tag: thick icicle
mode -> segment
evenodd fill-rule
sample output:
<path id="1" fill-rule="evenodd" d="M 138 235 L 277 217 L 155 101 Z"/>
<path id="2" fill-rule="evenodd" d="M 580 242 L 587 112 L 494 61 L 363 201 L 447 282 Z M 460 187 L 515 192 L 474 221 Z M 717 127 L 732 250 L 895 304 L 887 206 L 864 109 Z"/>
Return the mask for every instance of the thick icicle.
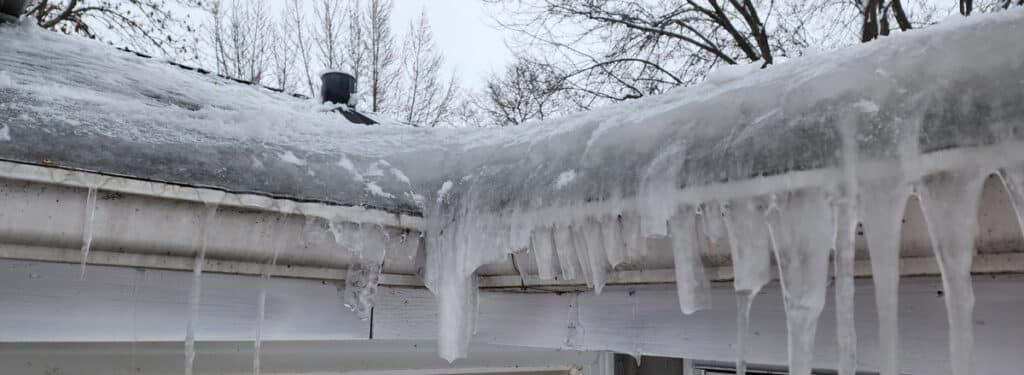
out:
<path id="1" fill-rule="evenodd" d="M 855 241 L 858 219 L 857 207 L 858 193 L 857 165 L 859 157 L 857 139 L 857 126 L 859 115 L 853 116 L 842 116 L 844 120 L 838 123 L 842 144 L 842 159 L 843 181 L 838 198 L 834 202 L 834 221 L 836 225 L 834 242 L 835 288 L 836 331 L 838 348 L 838 375 L 854 375 L 856 371 L 857 345 L 854 316 L 854 304 L 855 290 L 854 279 Z"/>
<path id="2" fill-rule="evenodd" d="M 754 299 L 760 290 L 771 278 L 770 260 L 771 246 L 765 214 L 767 203 L 763 198 L 735 199 L 723 206 L 724 222 L 729 241 L 734 274 L 734 288 L 737 294 L 737 374 L 744 375 L 746 370 L 746 339 L 749 334 L 749 322 L 750 310 Z"/>
<path id="3" fill-rule="evenodd" d="M 81 251 L 81 269 L 80 278 L 84 280 L 85 276 L 87 261 L 93 236 L 93 230 L 97 196 L 97 192 L 96 188 L 89 188 L 88 190 L 83 219 L 83 233 Z"/>
<path id="4" fill-rule="evenodd" d="M 911 193 L 909 185 L 902 182 L 902 176 L 861 184 L 860 189 L 863 199 L 858 202 L 870 258 L 878 319 L 880 361 L 878 365 L 881 375 L 899 375 L 899 359 L 900 353 L 898 321 L 899 305 L 898 307 L 900 234 L 907 201 Z"/>
<path id="5" fill-rule="evenodd" d="M 555 249 L 558 257 L 558 261 L 561 269 L 562 276 L 564 280 L 572 280 L 577 278 L 577 274 L 583 273 L 577 269 L 579 268 L 576 252 L 576 248 L 574 242 L 574 238 L 571 228 L 566 225 L 557 225 L 554 229 L 554 237 Z"/>
<path id="6" fill-rule="evenodd" d="M 977 229 L 977 209 L 986 174 L 976 169 L 933 174 L 924 178 L 919 192 L 923 211 L 934 250 L 941 272 L 949 326 L 949 336 L 951 367 L 954 375 L 973 375 L 973 319 L 974 297 L 970 270 L 974 253 L 974 240 Z"/>
<path id="7" fill-rule="evenodd" d="M 534 256 L 537 264 L 538 276 L 540 279 L 547 280 L 553 279 L 555 275 L 554 267 L 555 257 L 555 250 L 551 228 L 547 227 L 534 229 L 531 236 L 531 243 Z"/>
<path id="8" fill-rule="evenodd" d="M 588 287 L 594 287 L 594 278 L 590 260 L 590 252 L 588 249 L 582 224 L 571 228 L 572 238 L 575 250 L 576 259 L 578 263 L 580 272 L 580 277 L 584 280 Z"/>
<path id="9" fill-rule="evenodd" d="M 696 211 L 692 206 L 684 205 L 677 212 L 668 222 L 668 231 L 670 235 L 674 258 L 674 264 L 678 298 L 681 310 L 685 314 L 691 314 L 699 310 L 711 308 L 710 285 L 704 271 L 697 238 L 697 230 Z"/>
<path id="10" fill-rule="evenodd" d="M 831 207 L 824 191 L 815 189 L 789 192 L 778 196 L 777 207 L 769 215 L 769 227 L 780 275 L 787 318 L 790 375 L 810 375 L 817 321 L 825 303 L 825 291 L 827 284 L 829 255 L 833 244 L 835 229 Z"/>
<path id="11" fill-rule="evenodd" d="M 608 266 L 604 240 L 601 230 L 601 223 L 595 220 L 588 220 L 583 224 L 580 232 L 586 245 L 587 259 L 589 263 L 589 267 L 593 286 L 596 294 L 601 294 L 606 282 L 607 276 Z"/>
<path id="12" fill-rule="evenodd" d="M 620 217 L 616 215 L 602 220 L 600 229 L 602 234 L 604 247 L 609 265 L 613 268 L 626 262 L 626 253 L 625 244 L 622 237 L 622 227 Z"/>
<path id="13" fill-rule="evenodd" d="M 439 355 L 450 363 L 459 358 L 465 358 L 468 350 L 468 343 L 476 329 L 475 327 L 479 295 L 476 274 L 458 280 L 455 275 L 441 276 L 441 284 L 438 292 L 439 312 Z"/>
<path id="14" fill-rule="evenodd" d="M 186 329 L 185 346 L 185 375 L 192 375 L 194 368 L 195 350 L 194 346 L 195 342 L 195 334 L 199 316 L 199 309 L 201 298 L 201 279 L 206 252 L 210 228 L 216 215 L 218 205 L 208 204 L 206 207 L 206 211 L 204 219 L 200 228 L 200 244 L 198 252 L 194 260 L 193 277 L 189 298 L 189 316 Z"/>
<path id="15" fill-rule="evenodd" d="M 838 368 L 839 375 L 854 375 L 856 371 L 856 338 L 854 316 L 854 263 L 855 253 L 854 244 L 857 222 L 852 203 L 847 199 L 837 203 L 836 213 L 835 268 L 835 296 L 837 337 L 839 353 Z"/>
<path id="16" fill-rule="evenodd" d="M 355 262 L 349 265 L 345 280 L 344 303 L 350 309 L 361 319 L 365 320 L 370 318 L 381 271 L 379 266 L 374 264 L 359 262 Z"/>
<path id="17" fill-rule="evenodd" d="M 771 264 L 770 257 L 772 249 L 765 215 L 768 203 L 766 199 L 758 197 L 756 198 L 738 199 L 730 201 L 725 209 L 724 221 L 726 225 L 734 271 L 734 288 L 738 291 L 746 291 L 756 295 L 760 290 L 771 278 Z"/>
<path id="18" fill-rule="evenodd" d="M 375 225 L 360 225 L 357 236 L 360 247 L 353 250 L 357 256 L 349 266 L 345 281 L 344 301 L 346 306 L 356 313 L 359 318 L 364 320 L 369 319 L 373 308 L 383 261 L 386 250 L 387 239 L 383 228 Z"/>

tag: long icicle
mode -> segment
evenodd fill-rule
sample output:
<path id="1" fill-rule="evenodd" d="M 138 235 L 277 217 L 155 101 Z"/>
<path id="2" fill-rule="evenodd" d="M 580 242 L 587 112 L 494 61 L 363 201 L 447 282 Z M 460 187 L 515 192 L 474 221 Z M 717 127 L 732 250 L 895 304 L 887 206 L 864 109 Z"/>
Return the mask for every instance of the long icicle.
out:
<path id="1" fill-rule="evenodd" d="M 823 190 L 801 190 L 787 193 L 778 197 L 777 207 L 769 216 L 769 229 L 778 265 L 787 320 L 788 342 L 788 361 L 791 375 L 810 375 L 814 348 L 814 337 L 819 316 L 824 306 L 827 283 L 829 253 L 834 241 L 834 229 L 832 209 Z"/>
<path id="2" fill-rule="evenodd" d="M 671 238 L 671 245 L 673 250 L 677 292 L 681 311 L 688 315 L 700 310 L 711 308 L 710 285 L 704 271 L 697 238 L 697 220 L 695 208 L 687 205 L 680 208 L 677 212 L 668 222 L 668 232 Z"/>
<path id="3" fill-rule="evenodd" d="M 835 286 L 836 331 L 838 350 L 838 375 L 854 375 L 857 367 L 857 341 L 854 316 L 854 308 L 855 287 L 854 280 L 855 241 L 858 219 L 857 203 L 859 199 L 858 192 L 858 172 L 857 168 L 858 158 L 857 127 L 861 116 L 855 115 L 837 123 L 842 143 L 842 160 L 843 180 L 839 195 L 834 202 L 835 222 L 836 226 L 834 246 Z"/>
<path id="4" fill-rule="evenodd" d="M 857 357 L 856 346 L 857 342 L 854 318 L 854 296 L 855 292 L 854 279 L 854 263 L 855 253 L 854 244 L 857 220 L 853 205 L 848 199 L 843 199 L 836 208 L 837 237 L 835 243 L 835 294 L 837 337 L 839 353 L 838 368 L 839 375 L 854 375 L 856 371 L 856 361 Z"/>
<path id="5" fill-rule="evenodd" d="M 277 240 L 272 242 L 273 246 L 271 257 L 261 273 L 260 288 L 258 299 L 257 318 L 257 322 L 254 345 L 253 371 L 254 375 L 260 375 L 261 371 L 261 357 L 263 326 L 264 325 L 267 291 L 267 285 L 271 277 L 271 273 L 276 264 L 280 254 L 286 242 L 282 240 L 283 236 L 281 234 L 282 230 L 285 226 L 288 217 L 288 213 L 284 213 L 279 216 L 279 220 L 275 229 L 271 234 L 276 236 Z"/>
<path id="6" fill-rule="evenodd" d="M 200 230 L 200 245 L 198 253 L 194 260 L 193 271 L 193 277 L 189 299 L 189 317 L 186 329 L 185 346 L 185 375 L 192 375 L 194 370 L 195 350 L 195 334 L 199 316 L 199 307 L 201 299 L 201 277 L 206 253 L 209 234 L 209 228 L 212 224 L 218 208 L 216 204 L 207 204 L 205 217 Z"/>
<path id="7" fill-rule="evenodd" d="M 765 219 L 766 199 L 754 198 L 734 200 L 722 205 L 723 217 L 729 243 L 734 272 L 734 287 L 737 298 L 737 375 L 746 375 L 746 339 L 749 334 L 749 322 L 750 310 L 754 299 L 761 289 L 771 278 L 770 259 L 771 247 L 767 224 Z"/>
<path id="8" fill-rule="evenodd" d="M 922 207 L 935 254 L 941 271 L 948 320 L 951 367 L 953 375 L 968 375 L 974 373 L 973 332 L 973 320 L 974 296 L 971 275 L 971 268 L 974 251 L 974 240 L 977 229 L 977 211 L 983 185 L 987 174 L 975 169 L 950 172 L 943 172 L 927 176 L 923 181 L 920 191 Z"/>
<path id="9" fill-rule="evenodd" d="M 907 201 L 911 193 L 909 185 L 903 182 L 901 176 L 861 184 L 860 189 L 863 196 L 871 199 L 863 199 L 858 202 L 870 258 L 878 321 L 879 354 L 878 369 L 881 375 L 898 375 L 900 351 L 898 319 L 899 315 L 898 294 L 900 278 L 899 267 L 901 229 Z"/>
<path id="10" fill-rule="evenodd" d="M 97 189 L 90 187 L 88 190 L 85 206 L 84 215 L 83 233 L 81 251 L 81 269 L 80 278 L 84 280 L 87 265 L 87 261 L 93 237 L 93 230 L 97 197 Z"/>

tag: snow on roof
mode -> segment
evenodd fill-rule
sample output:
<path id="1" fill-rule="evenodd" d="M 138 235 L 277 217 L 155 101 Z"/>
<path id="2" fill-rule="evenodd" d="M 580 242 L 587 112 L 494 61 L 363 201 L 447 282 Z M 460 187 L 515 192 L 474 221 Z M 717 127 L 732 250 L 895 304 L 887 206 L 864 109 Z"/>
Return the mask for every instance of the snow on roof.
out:
<path id="1" fill-rule="evenodd" d="M 170 182 L 382 208 L 398 212 L 423 212 L 428 223 L 425 283 L 440 297 L 442 354 L 449 359 L 464 355 L 472 316 L 473 272 L 482 265 L 504 259 L 510 251 L 534 247 L 541 268 L 552 269 L 557 259 L 541 250 L 555 251 L 563 276 L 574 274 L 599 288 L 614 251 L 629 252 L 614 259 L 642 257 L 648 238 L 670 235 L 666 223 L 685 208 L 705 203 L 803 188 L 832 189 L 853 169 L 861 180 L 896 174 L 911 182 L 927 173 L 956 166 L 998 164 L 990 157 L 961 160 L 962 153 L 928 159 L 943 150 L 1018 144 L 1024 133 L 1024 43 L 1024 11 L 1014 10 L 897 35 L 832 53 L 793 60 L 745 75 L 743 68 L 727 69 L 705 84 L 527 126 L 498 129 L 429 129 L 400 126 L 354 126 L 317 104 L 212 77 L 192 74 L 162 63 L 129 55 L 91 41 L 38 31 L 25 27 L 0 27 L 0 118 L 11 139 L 0 144 L 0 158 L 38 164 L 47 159 L 60 166 Z M 1009 150 L 999 162 L 1021 161 L 1021 152 Z M 695 287 L 681 280 L 680 292 Z"/>
<path id="2" fill-rule="evenodd" d="M 829 124 L 841 111 L 861 111 L 850 103 L 866 103 L 879 107 L 879 112 L 864 114 L 879 121 L 905 115 L 911 102 L 922 102 L 924 115 L 940 101 L 922 94 L 939 93 L 955 79 L 981 87 L 970 75 L 983 75 L 1015 60 L 995 58 L 967 62 L 960 56 L 989 52 L 986 47 L 999 43 L 1001 28 L 1014 28 L 1020 12 L 1005 13 L 963 26 L 979 32 L 913 32 L 835 53 L 782 63 L 746 77 L 726 79 L 529 126 L 503 129 L 412 129 L 402 126 L 356 127 L 318 103 L 175 68 L 157 60 L 142 59 L 90 40 L 34 30 L 31 26 L 1 28 L 0 82 L 4 82 L 0 118 L 10 128 L 13 141 L 3 145 L 0 157 L 35 164 L 48 159 L 61 166 L 178 183 L 357 205 L 367 205 L 405 212 L 422 210 L 411 197 L 434 194 L 444 181 L 471 182 L 466 176 L 489 176 L 496 192 L 524 199 L 492 199 L 492 210 L 539 208 L 636 195 L 650 160 L 673 145 L 678 146 L 679 186 L 692 186 L 837 165 L 838 132 Z M 413 187 L 400 180 L 374 182 L 392 198 L 385 200 L 336 165 L 344 156 L 361 168 L 384 159 L 411 179 Z M 573 169 L 579 174 L 575 188 L 551 189 L 563 171 Z M 957 138 L 922 136 L 922 151 L 946 147 Z M 981 34 L 985 40 L 964 45 L 955 52 L 945 47 Z M 288 151 L 309 163 L 298 165 L 276 157 Z M 986 137 L 977 131 L 942 128 L 976 138 Z"/>

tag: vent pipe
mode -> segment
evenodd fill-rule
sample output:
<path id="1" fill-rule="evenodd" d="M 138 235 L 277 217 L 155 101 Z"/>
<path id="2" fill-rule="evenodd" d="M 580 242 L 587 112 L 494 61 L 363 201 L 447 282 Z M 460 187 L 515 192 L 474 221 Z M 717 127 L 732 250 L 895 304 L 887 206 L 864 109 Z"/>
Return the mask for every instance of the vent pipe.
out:
<path id="1" fill-rule="evenodd" d="M 24 11 L 27 1 L 28 0 L 0 0 L 0 22 L 13 22 L 17 21 Z"/>
<path id="2" fill-rule="evenodd" d="M 336 71 L 328 71 L 320 75 L 322 81 L 321 90 L 321 98 L 324 103 L 330 102 L 338 104 L 345 104 L 351 106 L 353 105 L 353 98 L 357 88 L 356 78 L 350 74 Z"/>

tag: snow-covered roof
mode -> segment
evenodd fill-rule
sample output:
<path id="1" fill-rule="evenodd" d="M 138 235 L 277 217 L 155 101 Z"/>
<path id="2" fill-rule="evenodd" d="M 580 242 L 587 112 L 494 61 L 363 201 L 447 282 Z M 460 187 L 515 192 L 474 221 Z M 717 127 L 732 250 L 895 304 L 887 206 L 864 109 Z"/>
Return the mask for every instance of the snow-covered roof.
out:
<path id="1" fill-rule="evenodd" d="M 35 30 L 28 26 L 2 28 L 0 64 L 0 117 L 13 139 L 0 147 L 4 159 L 194 185 L 353 205 L 367 205 L 402 212 L 420 212 L 422 197 L 434 196 L 446 180 L 457 186 L 484 183 L 491 198 L 480 204 L 490 211 L 529 210 L 635 197 L 645 178 L 659 178 L 649 161 L 656 159 L 685 166 L 675 172 L 680 188 L 838 165 L 840 144 L 835 122 L 856 117 L 878 125 L 895 120 L 925 120 L 920 146 L 922 153 L 955 146 L 992 142 L 998 135 L 951 110 L 951 104 L 977 107 L 974 112 L 996 122 L 1020 109 L 1008 95 L 984 96 L 986 92 L 1011 92 L 1019 82 L 990 72 L 1016 72 L 1020 55 L 1012 53 L 1019 11 L 962 26 L 973 32 L 945 31 L 907 33 L 831 54 L 790 61 L 740 78 L 722 72 L 705 84 L 565 118 L 511 129 L 412 129 L 403 126 L 349 127 L 345 119 L 313 102 L 179 69 L 160 61 L 140 58 L 92 41 Z M 1005 53 L 982 60 L 972 58 L 998 44 Z M 894 137 L 880 126 L 874 139 Z M 886 144 L 878 139 L 869 146 Z"/>
<path id="2" fill-rule="evenodd" d="M 187 70 L 160 60 L 145 58 L 92 41 L 41 31 L 25 25 L 0 27 L 4 53 L 0 55 L 0 119 L 11 139 L 3 144 L 2 158 L 6 160 L 90 171 L 192 186 L 205 186 L 236 192 L 250 192 L 303 200 L 381 208 L 392 212 L 419 214 L 418 198 L 401 171 L 389 166 L 381 152 L 367 152 L 402 146 L 388 137 L 375 137 L 372 133 L 404 133 L 406 126 L 369 113 L 384 129 L 369 130 L 349 122 L 336 107 L 215 76 Z M 357 148 L 335 147 L 348 144 Z"/>

